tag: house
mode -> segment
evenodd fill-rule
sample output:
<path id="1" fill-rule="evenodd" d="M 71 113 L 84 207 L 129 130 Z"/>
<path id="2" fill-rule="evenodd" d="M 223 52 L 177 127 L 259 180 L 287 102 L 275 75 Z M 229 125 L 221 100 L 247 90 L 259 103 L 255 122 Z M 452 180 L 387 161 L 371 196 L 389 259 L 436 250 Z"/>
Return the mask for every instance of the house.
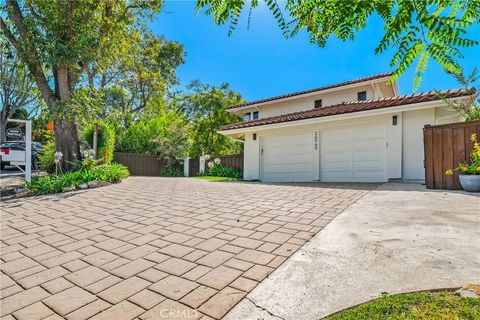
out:
<path id="1" fill-rule="evenodd" d="M 244 179 L 271 182 L 303 182 L 314 181 L 337 182 L 383 182 L 395 179 L 421 181 L 425 180 L 424 165 L 423 127 L 428 124 L 439 124 L 460 121 L 460 116 L 455 112 L 434 92 L 406 95 L 399 95 L 397 83 L 388 84 L 391 73 L 385 73 L 318 88 L 249 102 L 231 107 L 229 111 L 243 118 L 243 122 L 224 126 L 219 132 L 234 139 L 244 141 Z M 463 90 L 450 90 L 442 92 L 447 99 L 464 99 L 468 94 Z"/>

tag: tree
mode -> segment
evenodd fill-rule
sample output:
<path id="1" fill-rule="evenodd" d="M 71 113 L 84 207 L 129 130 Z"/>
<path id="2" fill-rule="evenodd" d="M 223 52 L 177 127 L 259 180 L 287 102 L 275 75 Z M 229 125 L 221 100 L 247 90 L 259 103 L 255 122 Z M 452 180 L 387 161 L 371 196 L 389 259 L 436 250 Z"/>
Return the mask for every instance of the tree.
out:
<path id="1" fill-rule="evenodd" d="M 26 67 L 20 62 L 14 50 L 8 46 L 8 44 L 0 40 L 0 106 L 1 110 L 0 115 L 0 142 L 4 141 L 6 136 L 7 122 L 8 118 L 18 117 L 20 113 L 23 113 L 21 118 L 30 118 L 40 107 L 38 91 L 36 89 L 33 81 Z"/>
<path id="2" fill-rule="evenodd" d="M 101 72 L 95 73 L 98 69 L 89 70 L 88 75 L 89 86 L 92 92 L 103 96 L 105 109 L 103 113 L 110 114 L 117 113 L 118 119 L 126 129 L 137 115 L 145 109 L 151 101 L 158 97 L 162 97 L 172 85 L 178 84 L 176 70 L 179 65 L 184 63 L 184 54 L 183 46 L 176 42 L 167 40 L 162 36 L 154 35 L 146 29 L 132 31 L 128 48 L 122 57 Z"/>
<path id="3" fill-rule="evenodd" d="M 87 74 L 88 86 L 92 95 L 101 97 L 104 101 L 104 114 L 120 112 L 123 125 L 127 127 L 132 120 L 132 116 L 144 110 L 150 101 L 165 94 L 168 88 L 178 83 L 176 72 L 177 67 L 184 62 L 185 53 L 182 45 L 174 41 L 167 40 L 162 36 L 156 35 L 143 27 L 139 29 L 132 29 L 129 34 L 129 41 L 124 48 L 121 56 L 113 60 L 101 61 L 88 67 Z"/>
<path id="4" fill-rule="evenodd" d="M 55 140 L 57 150 L 63 152 L 64 167 L 69 170 L 73 162 L 81 158 L 76 115 L 70 106 L 71 99 L 83 74 L 89 65 L 121 56 L 125 44 L 129 42 L 129 30 L 138 27 L 139 19 L 148 17 L 161 9 L 161 0 L 140 0 L 122 1 L 100 0 L 30 0 L 21 4 L 15 0 L 6 0 L 5 5 L 1 5 L 0 27 L 5 37 L 17 51 L 20 59 L 28 68 L 33 77 L 42 97 L 55 120 Z"/>
<path id="5" fill-rule="evenodd" d="M 480 90 L 473 87 L 480 78 L 477 67 L 476 69 L 475 67 L 469 75 L 465 75 L 463 70 L 457 74 L 452 74 L 460 85 L 464 88 L 465 92 L 470 92 L 471 94 L 464 99 L 456 100 L 448 99 L 447 96 L 440 91 L 437 91 L 437 95 L 453 110 L 455 111 L 463 118 L 467 121 L 477 120 L 480 119 Z"/>
<path id="6" fill-rule="evenodd" d="M 188 131 L 189 127 L 185 120 L 185 116 L 177 110 L 168 110 L 159 106 L 154 114 L 149 114 L 132 124 L 126 131 L 120 143 L 119 150 L 129 152 L 142 154 L 157 155 L 169 167 L 173 164 L 176 159 L 182 159 L 186 156 L 186 152 L 188 148 Z"/>
<path id="7" fill-rule="evenodd" d="M 234 154 L 241 151 L 241 144 L 216 132 L 221 128 L 221 126 L 239 121 L 239 118 L 225 110 L 226 108 L 243 102 L 241 95 L 231 89 L 228 84 L 223 84 L 217 87 L 211 85 L 203 84 L 198 81 L 193 81 L 187 88 L 188 92 L 175 99 L 174 105 L 178 106 L 186 116 L 191 125 L 191 129 L 189 131 L 191 140 L 189 154 L 190 157 L 199 157 L 203 152 L 216 156 Z"/>
<path id="8" fill-rule="evenodd" d="M 392 58 L 390 66 L 395 69 L 390 81 L 394 81 L 418 58 L 414 82 L 414 90 L 417 90 L 422 80 L 421 76 L 427 67 L 429 59 L 434 58 L 448 73 L 459 73 L 461 69 L 458 60 L 462 58 L 461 48 L 477 45 L 479 41 L 465 38 L 467 28 L 480 22 L 480 0 L 435 0 L 427 1 L 405 0 L 352 0 L 348 1 L 328 0 L 289 0 L 282 2 L 275 0 L 264 0 L 277 22 L 285 37 L 293 37 L 303 30 L 307 31 L 311 42 L 324 47 L 331 36 L 344 40 L 353 40 L 356 32 L 366 27 L 370 15 L 377 14 L 383 19 L 385 34 L 375 50 L 376 53 L 382 53 L 392 46 L 397 49 Z M 197 10 L 205 9 L 206 14 L 212 15 L 215 23 L 219 24 L 230 23 L 230 35 L 235 28 L 243 8 L 250 2 L 249 21 L 252 10 L 259 6 L 260 1 L 197 0 Z M 285 3 L 283 10 L 279 3 Z"/>

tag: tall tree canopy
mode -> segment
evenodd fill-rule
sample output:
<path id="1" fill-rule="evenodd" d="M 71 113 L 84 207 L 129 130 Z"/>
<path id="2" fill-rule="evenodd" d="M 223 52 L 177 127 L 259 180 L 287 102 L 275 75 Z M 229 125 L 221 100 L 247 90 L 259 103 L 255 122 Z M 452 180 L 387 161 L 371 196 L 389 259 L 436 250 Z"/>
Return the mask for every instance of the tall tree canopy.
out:
<path id="1" fill-rule="evenodd" d="M 191 126 L 189 131 L 190 137 L 190 144 L 189 157 L 198 157 L 204 153 L 216 156 L 234 154 L 241 152 L 241 144 L 217 132 L 222 126 L 231 123 L 237 122 L 241 119 L 225 110 L 225 109 L 231 106 L 242 103 L 244 101 L 241 95 L 230 88 L 228 84 L 223 84 L 218 87 L 202 83 L 198 81 L 194 81 L 187 87 L 188 92 L 182 94 L 174 103 L 186 116 Z"/>
<path id="2" fill-rule="evenodd" d="M 167 40 L 162 36 L 156 35 L 144 28 L 134 29 L 130 32 L 130 40 L 128 46 L 120 59 L 113 61 L 104 67 L 100 65 L 90 66 L 87 72 L 89 89 L 92 95 L 101 98 L 101 103 L 104 107 L 102 113 L 110 115 L 123 126 L 128 128 L 131 122 L 148 106 L 150 102 L 164 95 L 172 85 L 178 84 L 176 70 L 179 65 L 184 63 L 185 52 L 182 45 L 176 42 Z"/>
<path id="3" fill-rule="evenodd" d="M 480 21 L 480 0 L 430 0 L 426 1 L 408 0 L 351 0 L 347 1 L 331 0 L 264 0 L 286 37 L 294 36 L 304 29 L 308 32 L 311 42 L 323 47 L 331 36 L 344 40 L 353 40 L 356 32 L 366 27 L 370 15 L 377 14 L 383 19 L 385 33 L 374 52 L 381 53 L 390 47 L 397 48 L 389 64 L 395 71 L 390 81 L 395 81 L 417 58 L 416 73 L 413 90 L 417 90 L 421 82 L 421 76 L 427 67 L 429 59 L 434 58 L 447 72 L 457 74 L 462 72 L 458 61 L 463 57 L 460 48 L 478 45 L 478 40 L 466 38 L 467 29 Z M 197 10 L 205 9 L 206 14 L 212 15 L 215 23 L 219 24 L 230 23 L 230 33 L 234 31 L 243 8 L 249 6 L 249 22 L 252 10 L 260 5 L 260 0 L 245 1 L 217 0 L 197 0 Z"/>
<path id="4" fill-rule="evenodd" d="M 69 168 L 69 163 L 80 158 L 80 149 L 75 110 L 69 102 L 77 89 L 82 77 L 91 65 L 103 68 L 122 56 L 129 47 L 131 30 L 140 27 L 141 20 L 149 17 L 161 9 L 162 0 L 133 0 L 127 1 L 93 0 L 29 0 L 22 2 L 14 0 L 7 0 L 1 5 L 0 25 L 3 35 L 17 51 L 21 60 L 28 68 L 55 121 L 55 134 L 56 148 L 63 153 L 65 167 Z"/>

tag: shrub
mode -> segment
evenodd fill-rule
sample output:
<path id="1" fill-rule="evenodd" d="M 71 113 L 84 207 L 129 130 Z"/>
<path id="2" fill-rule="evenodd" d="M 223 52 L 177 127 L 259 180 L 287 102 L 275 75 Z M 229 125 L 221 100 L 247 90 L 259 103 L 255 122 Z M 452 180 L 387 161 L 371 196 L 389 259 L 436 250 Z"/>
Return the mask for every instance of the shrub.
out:
<path id="1" fill-rule="evenodd" d="M 98 154 L 97 158 L 102 160 L 103 163 L 107 164 L 111 162 L 113 158 L 113 154 L 115 146 L 115 132 L 111 125 L 104 123 L 99 123 L 98 126 Z M 82 134 L 82 139 L 91 147 L 93 147 L 94 124 L 87 125 Z"/>
<path id="2" fill-rule="evenodd" d="M 184 177 L 184 175 L 183 171 L 180 170 L 175 168 L 168 167 L 166 168 L 162 168 L 160 171 L 160 176 L 167 177 Z"/>
<path id="3" fill-rule="evenodd" d="M 446 171 L 446 175 L 453 175 L 455 170 L 457 170 L 467 175 L 480 175 L 480 143 L 477 139 L 477 135 L 475 133 L 471 135 L 470 139 L 473 143 L 473 147 L 470 154 L 470 163 L 466 162 L 460 163 L 458 165 L 455 169 L 449 169 Z"/>
<path id="4" fill-rule="evenodd" d="M 51 174 L 54 172 L 55 168 L 54 158 L 56 150 L 55 142 L 53 138 L 52 137 L 43 147 L 44 153 L 42 154 L 38 154 L 38 158 L 40 162 L 42 170 L 46 171 L 47 173 Z"/>
<path id="5" fill-rule="evenodd" d="M 87 183 L 94 180 L 110 182 L 117 182 L 124 178 L 128 177 L 129 173 L 127 168 L 123 165 L 112 163 L 113 164 L 102 165 L 91 168 L 86 168 L 60 175 L 53 175 L 37 177 L 33 177 L 31 182 L 26 182 L 26 188 L 35 193 L 44 194 L 56 193 L 63 192 L 65 188 L 73 187 L 76 188 L 82 184 Z"/>
<path id="6" fill-rule="evenodd" d="M 240 169 L 231 167 L 225 167 L 220 164 L 215 164 L 209 168 L 208 173 L 209 175 L 213 176 L 224 177 L 228 177 L 241 179 L 243 177 L 243 173 Z"/>
<path id="7" fill-rule="evenodd" d="M 168 167 L 172 165 L 175 159 L 182 158 L 186 155 L 186 151 L 188 147 L 188 127 L 183 116 L 175 112 L 161 112 L 158 115 L 132 123 L 126 131 L 119 146 L 119 151 L 152 155 L 158 155 L 161 160 L 167 163 Z"/>

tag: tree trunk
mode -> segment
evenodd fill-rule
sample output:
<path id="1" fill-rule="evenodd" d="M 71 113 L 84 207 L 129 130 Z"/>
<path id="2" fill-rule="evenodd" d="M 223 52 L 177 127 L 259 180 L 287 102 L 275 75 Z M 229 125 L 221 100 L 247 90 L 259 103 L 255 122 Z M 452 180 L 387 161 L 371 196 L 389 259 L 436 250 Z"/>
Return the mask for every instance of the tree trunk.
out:
<path id="1" fill-rule="evenodd" d="M 63 106 L 62 109 L 61 115 L 55 113 L 55 136 L 56 150 L 62 152 L 63 156 L 63 168 L 68 171 L 74 168 L 74 162 L 81 159 L 79 136 L 74 114 L 70 113 L 67 106 Z M 65 65 L 60 65 L 54 69 L 55 91 L 56 98 L 58 99 L 54 104 L 67 102 L 71 96 L 68 79 L 68 67 Z M 55 106 L 51 106 L 49 110 L 56 110 Z"/>
<path id="2" fill-rule="evenodd" d="M 0 119 L 0 143 L 5 141 L 6 135 L 7 114 L 7 111 L 8 105 L 5 103 L 1 112 Z"/>
<path id="3" fill-rule="evenodd" d="M 71 170 L 74 166 L 74 162 L 80 159 L 80 146 L 77 128 L 76 123 L 72 121 L 64 119 L 57 119 L 55 122 L 55 134 L 56 150 L 62 152 L 63 156 L 63 168 L 67 171 Z"/>

